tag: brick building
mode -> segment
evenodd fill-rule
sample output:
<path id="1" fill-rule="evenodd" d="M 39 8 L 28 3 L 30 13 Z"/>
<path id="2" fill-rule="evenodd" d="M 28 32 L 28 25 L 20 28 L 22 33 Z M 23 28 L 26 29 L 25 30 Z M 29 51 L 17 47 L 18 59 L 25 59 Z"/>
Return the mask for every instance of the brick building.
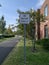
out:
<path id="1" fill-rule="evenodd" d="M 49 0 L 45 0 L 45 1 L 40 10 L 41 14 L 45 15 L 47 19 L 47 20 L 44 21 L 46 22 L 41 22 L 40 25 L 40 39 L 45 38 L 49 38 Z"/>

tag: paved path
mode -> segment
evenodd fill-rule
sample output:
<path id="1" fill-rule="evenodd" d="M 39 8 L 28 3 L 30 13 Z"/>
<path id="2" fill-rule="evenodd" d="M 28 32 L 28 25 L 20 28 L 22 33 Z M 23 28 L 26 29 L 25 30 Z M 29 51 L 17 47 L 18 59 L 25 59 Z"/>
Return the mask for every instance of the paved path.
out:
<path id="1" fill-rule="evenodd" d="M 6 55 L 7 57 L 11 50 L 12 50 L 19 40 L 19 38 L 13 38 L 11 39 L 10 39 L 6 41 L 0 43 L 0 65 L 1 65 L 1 64 L 4 60 L 6 57 Z"/>

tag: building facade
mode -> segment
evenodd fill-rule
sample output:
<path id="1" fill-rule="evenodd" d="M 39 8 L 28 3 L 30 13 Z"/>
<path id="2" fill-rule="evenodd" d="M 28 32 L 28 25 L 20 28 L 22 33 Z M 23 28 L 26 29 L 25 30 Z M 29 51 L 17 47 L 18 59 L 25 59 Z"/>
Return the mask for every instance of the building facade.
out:
<path id="1" fill-rule="evenodd" d="M 45 15 L 46 17 L 46 18 L 45 22 L 41 22 L 40 25 L 40 39 L 45 38 L 49 38 L 49 0 L 45 0 L 45 1 L 40 10 L 41 14 Z"/>

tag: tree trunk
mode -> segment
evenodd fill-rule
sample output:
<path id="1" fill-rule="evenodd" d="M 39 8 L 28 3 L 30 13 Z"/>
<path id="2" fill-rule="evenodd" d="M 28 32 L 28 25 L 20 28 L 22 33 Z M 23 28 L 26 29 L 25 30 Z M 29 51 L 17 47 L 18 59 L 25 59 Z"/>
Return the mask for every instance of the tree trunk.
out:
<path id="1" fill-rule="evenodd" d="M 38 9 L 38 13 L 37 22 L 37 31 L 38 41 L 40 38 L 40 9 Z"/>
<path id="2" fill-rule="evenodd" d="M 37 22 L 37 31 L 38 41 L 40 38 L 40 22 Z"/>

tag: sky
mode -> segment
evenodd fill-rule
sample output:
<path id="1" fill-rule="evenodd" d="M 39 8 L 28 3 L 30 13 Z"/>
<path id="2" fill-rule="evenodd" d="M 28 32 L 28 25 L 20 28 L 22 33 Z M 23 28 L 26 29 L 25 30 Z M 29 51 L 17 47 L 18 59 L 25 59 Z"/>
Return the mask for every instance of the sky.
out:
<path id="1" fill-rule="evenodd" d="M 18 17 L 17 9 L 18 11 L 18 9 L 22 11 L 27 11 L 31 9 L 31 8 L 36 10 L 37 9 L 41 7 L 45 0 L 0 0 L 0 5 L 1 3 L 2 7 L 0 7 L 0 17 L 3 16 L 5 17 L 6 24 L 6 28 L 7 27 L 12 24 L 16 25 L 17 21 L 16 20 Z"/>

